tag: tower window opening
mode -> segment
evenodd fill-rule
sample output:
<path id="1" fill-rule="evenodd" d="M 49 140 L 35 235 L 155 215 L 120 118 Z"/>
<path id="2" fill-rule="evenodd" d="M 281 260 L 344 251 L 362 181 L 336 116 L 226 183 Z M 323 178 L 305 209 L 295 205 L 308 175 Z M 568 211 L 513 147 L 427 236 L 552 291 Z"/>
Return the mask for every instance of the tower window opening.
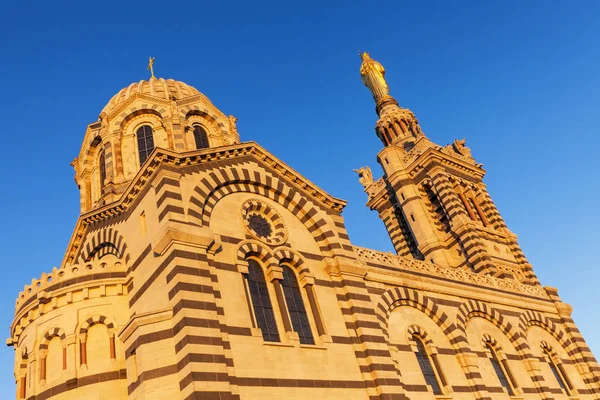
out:
<path id="1" fill-rule="evenodd" d="M 438 197 L 433 191 L 431 187 L 425 185 L 425 191 L 429 200 L 431 205 L 431 209 L 434 215 L 440 226 L 440 229 L 445 232 L 450 232 L 450 222 L 441 202 Z"/>
<path id="2" fill-rule="evenodd" d="M 416 335 L 412 335 L 416 343 L 417 350 L 415 353 L 418 363 L 424 377 L 425 381 L 427 385 L 431 386 L 435 395 L 441 395 L 442 391 L 428 354 L 426 349 L 420 337 Z"/>
<path id="3" fill-rule="evenodd" d="M 193 129 L 193 133 L 196 147 L 196 149 L 201 149 L 208 148 L 209 146 L 208 137 L 206 131 L 199 125 L 194 125 Z"/>
<path id="4" fill-rule="evenodd" d="M 148 125 L 144 125 L 138 129 L 136 135 L 137 137 L 138 149 L 140 164 L 141 165 L 143 164 L 154 149 L 154 143 L 152 127 Z"/>
<path id="5" fill-rule="evenodd" d="M 283 265 L 283 278 L 282 285 L 286 303 L 289 313 L 292 325 L 294 329 L 298 334 L 299 338 L 301 344 L 315 344 L 306 310 L 303 301 L 298 281 L 295 274 L 290 267 Z"/>
<path id="6" fill-rule="evenodd" d="M 248 261 L 248 272 L 246 278 L 252 302 L 253 309 L 258 327 L 261 329 L 264 341 L 279 342 L 280 340 L 273 309 L 263 271 L 257 261 L 250 259 Z"/>
<path id="7" fill-rule="evenodd" d="M 105 184 L 106 180 L 106 164 L 104 151 L 101 151 L 99 158 L 99 164 L 100 182 L 101 187 Z"/>
<path id="8" fill-rule="evenodd" d="M 396 207 L 395 215 L 403 237 L 413 258 L 420 260 L 423 260 L 424 258 L 423 254 L 419 251 L 417 242 L 415 238 L 408 222 L 402 210 Z"/>
<path id="9" fill-rule="evenodd" d="M 544 357 L 558 384 L 561 390 L 566 394 L 571 395 L 570 391 L 561 373 L 558 369 L 552 358 L 552 357 L 548 348 L 543 348 L 544 352 Z"/>
<path id="10" fill-rule="evenodd" d="M 514 396 L 514 392 L 508 381 L 508 380 L 495 351 L 489 343 L 485 343 L 487 347 L 490 352 L 490 356 L 489 359 L 492 365 L 494 371 L 501 385 L 507 392 L 510 396 Z"/>

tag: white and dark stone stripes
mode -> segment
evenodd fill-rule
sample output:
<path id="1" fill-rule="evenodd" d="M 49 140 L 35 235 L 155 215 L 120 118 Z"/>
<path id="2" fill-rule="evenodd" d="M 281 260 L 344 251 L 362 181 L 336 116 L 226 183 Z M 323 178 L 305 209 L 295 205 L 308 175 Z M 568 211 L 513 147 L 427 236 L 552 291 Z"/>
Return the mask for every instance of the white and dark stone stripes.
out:
<path id="1" fill-rule="evenodd" d="M 106 174 L 105 179 L 106 177 L 106 182 L 101 182 L 101 186 L 110 182 L 113 182 L 115 175 L 116 177 L 115 164 L 113 154 L 113 147 L 112 143 L 108 142 L 103 143 L 104 159 L 105 164 L 104 166 Z M 102 168 L 101 166 L 98 167 Z"/>
<path id="2" fill-rule="evenodd" d="M 395 250 L 398 255 L 404 257 L 409 257 L 413 256 L 413 251 L 411 251 L 411 247 L 407 239 L 408 235 L 413 235 L 407 230 L 409 229 L 401 210 L 392 206 L 389 204 L 379 215 L 383 222 L 387 230 Z M 416 250 L 416 244 L 413 239 L 412 247 Z"/>
<path id="3" fill-rule="evenodd" d="M 502 333 L 507 337 L 517 352 L 521 360 L 529 363 L 536 359 L 533 355 L 525 334 L 520 329 L 516 329 L 511 323 L 506 321 L 502 314 L 492 307 L 485 303 L 475 300 L 469 300 L 461 305 L 458 309 L 456 318 L 457 324 L 457 329 L 465 340 L 461 345 L 465 348 L 469 347 L 466 341 L 466 325 L 469 320 L 474 317 L 478 317 L 486 319 L 499 328 Z M 543 376 L 540 372 L 533 369 L 528 369 L 531 379 L 539 393 L 544 393 L 546 389 Z M 505 368 L 515 388 L 516 384 L 511 372 L 505 364 Z M 496 341 L 490 337 L 489 340 L 492 344 Z"/>
<path id="4" fill-rule="evenodd" d="M 108 254 L 112 254 L 119 258 L 124 258 L 127 263 L 130 258 L 124 238 L 115 228 L 105 228 L 87 236 L 85 243 L 80 248 L 79 254 L 75 257 L 81 262 L 87 262 L 91 260 L 96 256 L 100 258 L 104 255 Z"/>
<path id="5" fill-rule="evenodd" d="M 178 108 L 181 116 L 186 116 L 183 118 L 188 119 L 190 116 L 195 115 L 199 116 L 210 122 L 221 137 L 221 139 L 228 134 L 228 127 L 225 123 L 226 118 L 222 113 L 221 116 L 217 115 L 219 111 L 215 108 L 214 110 L 210 110 L 204 107 L 200 107 L 199 105 L 195 104 L 192 104 L 184 106 Z"/>
<path id="6" fill-rule="evenodd" d="M 134 105 L 123 111 L 118 117 L 113 119 L 109 116 L 110 121 L 111 119 L 111 126 L 116 127 L 118 126 L 122 131 L 126 131 L 127 125 L 131 123 L 134 119 L 140 116 L 152 115 L 156 117 L 158 120 L 162 120 L 167 114 L 166 109 L 159 105 L 155 104 L 151 104 L 147 103 L 147 104 Z"/>
<path id="7" fill-rule="evenodd" d="M 78 333 L 81 335 L 86 335 L 89 329 L 93 326 L 97 324 L 102 324 L 106 326 L 110 331 L 115 331 L 116 325 L 112 318 L 102 315 L 95 315 L 85 319 L 81 325 Z"/>
<path id="8" fill-rule="evenodd" d="M 259 237 L 260 239 L 269 245 L 274 246 L 285 243 L 288 237 L 287 227 L 283 221 L 283 219 L 277 211 L 269 205 L 257 198 L 252 198 L 247 200 L 242 204 L 241 211 L 247 230 L 256 236 L 257 234 L 253 229 L 250 222 L 253 217 L 263 218 L 269 225 L 270 234 Z"/>
<path id="9" fill-rule="evenodd" d="M 340 274 L 331 277 L 341 285 L 334 285 L 340 307 L 347 310 L 353 310 L 348 313 L 343 313 L 344 319 L 363 377 L 369 388 L 370 395 L 377 396 L 381 399 L 404 397 L 402 385 L 391 360 L 391 356 L 387 342 L 375 314 L 361 312 L 372 308 L 372 301 L 364 282 L 349 275 Z"/>
<path id="10" fill-rule="evenodd" d="M 63 329 L 58 327 L 53 327 L 55 328 L 48 329 L 44 334 L 40 343 L 39 348 L 39 349 L 43 350 L 48 348 L 48 344 L 54 337 L 58 337 L 62 341 L 66 340 L 66 335 Z"/>
<path id="11" fill-rule="evenodd" d="M 212 211 L 219 200 L 230 193 L 239 192 L 254 193 L 268 198 L 278 203 L 297 216 L 311 233 L 319 245 L 321 251 L 332 256 L 342 248 L 337 237 L 322 214 L 323 211 L 315 207 L 315 203 L 306 199 L 304 195 L 292 185 L 287 185 L 278 178 L 263 168 L 253 169 L 249 168 L 224 168 L 212 171 L 203 176 L 190 199 L 190 206 L 188 212 L 190 222 L 200 226 L 207 226 L 210 220 Z"/>
<path id="12" fill-rule="evenodd" d="M 181 171 L 176 168 L 170 168 L 163 166 L 158 173 L 158 176 L 153 183 L 155 191 L 158 216 L 158 221 L 160 222 L 166 219 L 181 222 L 185 221 L 185 210 L 182 199 L 180 183 Z"/>
<path id="13" fill-rule="evenodd" d="M 463 229 L 457 232 L 454 228 L 456 234 L 467 257 L 476 272 L 486 274 L 492 274 L 496 269 L 492 262 L 490 257 L 482 240 L 475 230 L 469 229 Z M 439 171 L 435 171 L 431 177 L 432 183 L 438 194 L 439 198 L 452 222 L 452 227 L 461 226 L 469 217 L 464 207 L 446 175 Z"/>
<path id="14" fill-rule="evenodd" d="M 480 182 L 477 187 L 477 198 L 482 197 L 480 204 L 483 211 L 487 217 L 489 222 L 495 229 L 499 230 L 508 229 L 505 223 L 497 209 L 487 190 L 486 185 Z"/>
<path id="15" fill-rule="evenodd" d="M 219 290 L 214 286 L 217 278 L 210 264 L 208 255 L 189 248 L 186 244 L 172 244 L 164 256 L 171 260 L 164 270 L 167 285 L 166 290 L 171 308 L 173 309 L 172 332 L 175 353 L 178 361 L 176 369 L 166 364 L 161 366 L 166 374 L 176 374 L 183 399 L 195 392 L 235 394 L 228 378 L 228 366 L 230 358 L 226 356 L 225 352 L 229 345 L 221 330 L 220 316 L 223 312 L 222 306 L 218 303 L 221 296 Z M 177 253 L 176 257 L 168 257 L 170 252 Z M 131 389 L 145 390 L 142 385 Z M 210 347 L 199 343 L 210 343 Z"/>
<path id="16" fill-rule="evenodd" d="M 600 366 L 592 353 L 578 328 L 572 318 L 568 314 L 563 311 L 561 314 L 559 311 L 559 320 L 568 338 L 564 343 L 568 343 L 568 345 L 561 343 L 565 348 L 567 354 L 578 366 L 579 371 L 581 371 L 584 381 L 593 392 L 600 393 Z M 564 310 L 566 305 L 561 300 L 557 289 L 549 287 L 545 287 L 546 291 L 551 299 L 555 303 L 558 310 Z"/>
<path id="17" fill-rule="evenodd" d="M 389 338 L 387 322 L 392 311 L 397 307 L 404 305 L 410 306 L 417 309 L 425 314 L 435 322 L 452 343 L 455 326 L 451 324 L 448 315 L 442 311 L 436 303 L 421 292 L 411 289 L 399 287 L 388 290 L 382 294 L 375 310 L 382 331 L 386 341 L 389 342 Z"/>
<path id="18" fill-rule="evenodd" d="M 534 273 L 532 265 L 528 261 L 518 243 L 515 237 L 511 235 L 508 239 L 508 246 L 513 255 L 515 259 L 520 265 L 521 270 L 522 270 L 525 277 L 524 283 L 527 283 L 533 285 L 540 285 L 540 283 L 535 273 Z"/>
<path id="19" fill-rule="evenodd" d="M 469 218 L 467 213 L 448 177 L 442 172 L 438 170 L 434 170 L 430 176 L 431 178 L 432 188 L 442 204 L 445 212 L 450 220 L 453 220 L 457 218 L 461 218 L 465 219 Z"/>
<path id="20" fill-rule="evenodd" d="M 347 230 L 345 226 L 344 219 L 341 215 L 333 214 L 328 214 L 333 221 L 333 225 L 332 229 L 337 236 L 339 243 L 341 246 L 341 252 L 345 253 L 349 258 L 354 258 L 354 250 L 349 238 Z"/>

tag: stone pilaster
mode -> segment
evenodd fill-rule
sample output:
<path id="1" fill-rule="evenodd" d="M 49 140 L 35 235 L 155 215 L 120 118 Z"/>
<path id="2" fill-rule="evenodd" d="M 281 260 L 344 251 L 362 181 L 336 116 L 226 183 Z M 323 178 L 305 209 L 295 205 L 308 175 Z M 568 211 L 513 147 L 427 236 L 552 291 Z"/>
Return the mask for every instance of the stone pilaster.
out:
<path id="1" fill-rule="evenodd" d="M 386 399 L 403 400 L 409 399 L 404 392 L 385 339 L 380 329 L 376 314 L 372 310 L 372 302 L 363 279 L 364 272 L 351 264 L 341 264 L 329 258 L 326 262 L 326 270 L 334 283 L 339 306 L 342 311 L 350 341 L 357 359 L 370 400 L 382 400 Z M 346 338 L 333 338 L 335 342 Z"/>
<path id="2" fill-rule="evenodd" d="M 591 392 L 595 394 L 595 398 L 599 398 L 600 390 L 600 366 L 591 351 L 571 316 L 572 311 L 572 307 L 561 300 L 557 289 L 546 286 L 544 288 L 555 305 L 562 324 L 570 340 L 568 341 L 569 345 L 565 349 L 568 354 L 576 365 L 578 371 L 582 376 L 585 383 Z"/>

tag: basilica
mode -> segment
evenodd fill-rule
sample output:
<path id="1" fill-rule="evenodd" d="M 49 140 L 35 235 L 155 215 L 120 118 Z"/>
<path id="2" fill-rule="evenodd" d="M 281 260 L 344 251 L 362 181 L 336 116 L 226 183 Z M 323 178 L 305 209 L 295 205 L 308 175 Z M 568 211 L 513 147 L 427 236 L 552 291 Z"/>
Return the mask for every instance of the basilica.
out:
<path id="1" fill-rule="evenodd" d="M 204 94 L 183 82 L 155 77 L 130 84 L 112 97 L 84 133 L 81 149 L 72 162 L 80 195 L 80 213 L 60 266 L 33 279 L 18 295 L 7 344 L 15 349 L 14 371 L 17 400 L 127 400 L 142 399 L 197 400 L 304 399 L 416 400 L 437 399 L 600 399 L 600 368 L 571 317 L 572 308 L 561 300 L 556 288 L 542 286 L 512 233 L 497 210 L 483 182 L 485 171 L 462 139 L 444 147 L 430 141 L 413 113 L 391 96 L 382 64 L 363 52 L 359 75 L 373 97 L 376 113 L 375 134 L 382 144 L 377 159 L 385 174 L 375 178 L 368 166 L 355 170 L 368 198 L 367 206 L 384 222 L 396 255 L 352 245 L 343 218 L 344 201 L 316 186 L 254 141 L 241 141 L 234 116 L 223 114 Z"/>

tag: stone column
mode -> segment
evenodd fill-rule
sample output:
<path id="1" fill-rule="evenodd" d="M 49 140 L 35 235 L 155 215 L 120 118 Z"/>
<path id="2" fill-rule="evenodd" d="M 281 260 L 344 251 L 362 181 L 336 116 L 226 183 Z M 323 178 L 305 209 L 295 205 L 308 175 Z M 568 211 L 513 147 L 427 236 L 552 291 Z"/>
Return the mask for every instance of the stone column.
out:
<path id="1" fill-rule="evenodd" d="M 80 366 L 87 365 L 87 352 L 86 339 L 85 335 L 80 335 L 79 341 L 80 345 L 79 347 L 80 351 Z"/>
<path id="2" fill-rule="evenodd" d="M 310 307 L 316 324 L 318 335 L 322 336 L 326 334 L 320 311 L 315 297 L 313 283 L 307 284 L 304 287 L 306 291 L 309 302 Z M 314 283 L 314 277 L 313 280 Z"/>
<path id="3" fill-rule="evenodd" d="M 294 332 L 288 312 L 281 284 L 283 277 L 282 269 L 277 266 L 270 266 L 267 271 L 266 279 L 273 284 L 275 291 L 278 305 L 285 330 L 288 334 Z"/>

